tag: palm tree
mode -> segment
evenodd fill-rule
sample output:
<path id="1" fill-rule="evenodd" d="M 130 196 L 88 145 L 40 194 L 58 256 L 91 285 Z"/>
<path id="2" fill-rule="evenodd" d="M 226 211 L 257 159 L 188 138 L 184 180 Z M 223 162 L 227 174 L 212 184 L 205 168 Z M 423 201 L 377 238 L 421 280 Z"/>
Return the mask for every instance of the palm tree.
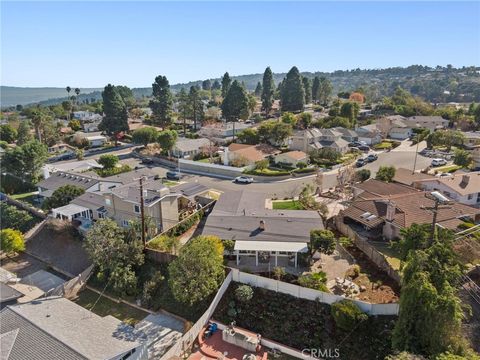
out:
<path id="1" fill-rule="evenodd" d="M 67 86 L 66 89 L 68 96 L 69 100 L 70 99 L 70 95 L 69 95 L 71 91 L 72 90 L 70 86 Z M 70 112 L 68 112 L 67 115 L 67 119 L 69 122 L 70 118 Z"/>
<path id="2" fill-rule="evenodd" d="M 74 93 L 75 91 L 76 97 L 76 103 L 78 106 L 78 97 L 81 91 L 79 88 L 75 88 Z"/>
<path id="3" fill-rule="evenodd" d="M 42 125 L 45 121 L 46 115 L 41 109 L 36 109 L 32 111 L 31 115 L 31 119 L 34 125 L 35 130 L 37 137 L 40 142 L 42 141 L 41 130 Z"/>

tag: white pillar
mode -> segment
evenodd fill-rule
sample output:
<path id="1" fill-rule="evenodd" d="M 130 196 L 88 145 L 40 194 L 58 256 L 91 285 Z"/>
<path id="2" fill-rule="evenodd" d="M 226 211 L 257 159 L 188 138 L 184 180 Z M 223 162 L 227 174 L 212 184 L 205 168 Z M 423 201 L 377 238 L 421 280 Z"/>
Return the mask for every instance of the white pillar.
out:
<path id="1" fill-rule="evenodd" d="M 295 268 L 297 268 L 297 252 L 295 252 Z"/>
<path id="2" fill-rule="evenodd" d="M 238 267 L 239 264 L 239 250 L 236 250 L 236 263 Z"/>
<path id="3" fill-rule="evenodd" d="M 255 254 L 256 266 L 258 266 L 258 251 L 255 251 Z"/>
<path id="4" fill-rule="evenodd" d="M 277 262 L 278 252 L 277 250 L 275 253 L 275 266 L 277 266 Z"/>

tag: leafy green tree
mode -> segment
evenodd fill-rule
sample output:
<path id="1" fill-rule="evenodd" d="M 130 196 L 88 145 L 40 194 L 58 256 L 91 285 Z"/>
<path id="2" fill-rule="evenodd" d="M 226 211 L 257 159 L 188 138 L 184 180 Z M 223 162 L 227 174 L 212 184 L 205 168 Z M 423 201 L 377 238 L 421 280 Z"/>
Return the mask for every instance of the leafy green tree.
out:
<path id="1" fill-rule="evenodd" d="M 212 90 L 219 90 L 221 89 L 221 85 L 219 81 L 217 80 L 215 80 L 212 85 Z"/>
<path id="2" fill-rule="evenodd" d="M 341 117 L 348 118 L 351 124 L 355 124 L 360 108 L 359 104 L 357 102 L 353 101 L 350 101 L 343 103 L 340 108 L 340 115 Z"/>
<path id="3" fill-rule="evenodd" d="M 116 87 L 121 97 L 128 109 L 133 108 L 131 107 L 135 106 L 136 102 L 133 92 L 129 87 L 120 85 Z"/>
<path id="4" fill-rule="evenodd" d="M 136 144 L 141 144 L 145 146 L 146 146 L 151 143 L 156 142 L 158 136 L 158 132 L 155 128 L 151 127 L 146 127 L 135 130 L 132 135 L 132 141 Z"/>
<path id="5" fill-rule="evenodd" d="M 375 178 L 378 180 L 383 181 L 388 183 L 392 181 L 395 176 L 395 174 L 396 170 L 394 166 L 380 166 L 378 170 Z"/>
<path id="6" fill-rule="evenodd" d="M 189 105 L 188 108 L 191 111 L 190 116 L 192 119 L 194 123 L 193 127 L 196 132 L 197 129 L 197 124 L 202 121 L 203 121 L 204 117 L 204 113 L 203 102 L 201 101 L 198 89 L 196 87 L 192 86 L 189 93 L 188 98 Z"/>
<path id="7" fill-rule="evenodd" d="M 33 139 L 33 137 L 31 133 L 31 126 L 29 121 L 27 120 L 22 120 L 24 121 L 20 121 L 17 131 L 17 146 L 22 145 L 28 142 Z"/>
<path id="8" fill-rule="evenodd" d="M 223 75 L 221 83 L 221 94 L 224 99 L 225 99 L 232 83 L 232 81 L 230 77 L 228 72 L 227 72 Z"/>
<path id="9" fill-rule="evenodd" d="M 103 154 L 105 155 L 101 155 L 98 161 L 98 163 L 104 167 L 104 169 L 111 169 L 115 167 L 119 161 L 119 157 L 117 155 L 109 154 Z"/>
<path id="10" fill-rule="evenodd" d="M 189 241 L 185 246 L 180 249 L 179 256 L 169 266 L 169 285 L 175 299 L 183 303 L 191 305 L 204 299 L 217 291 L 225 277 L 223 265 L 223 246 L 221 241 L 218 237 L 212 236 L 199 236 Z"/>
<path id="11" fill-rule="evenodd" d="M 257 127 L 259 137 L 263 142 L 267 142 L 273 145 L 283 144 L 287 139 L 292 134 L 293 130 L 291 125 L 286 123 L 272 120 L 262 122 L 258 128 Z"/>
<path id="12" fill-rule="evenodd" d="M 328 289 L 326 285 L 327 279 L 326 274 L 323 272 L 319 272 L 317 273 L 313 273 L 301 275 L 298 279 L 298 284 L 299 282 L 300 286 L 309 288 L 325 292 L 328 292 Z"/>
<path id="13" fill-rule="evenodd" d="M 312 115 L 311 113 L 303 112 L 297 116 L 296 127 L 300 129 L 307 129 L 311 127 L 312 123 Z"/>
<path id="14" fill-rule="evenodd" d="M 272 108 L 274 97 L 275 90 L 275 86 L 273 78 L 273 74 L 270 68 L 271 67 L 267 67 L 264 72 L 263 76 L 262 85 L 262 92 L 261 96 L 262 104 L 262 109 L 268 117 L 268 115 Z"/>
<path id="15" fill-rule="evenodd" d="M 420 250 L 426 249 L 429 243 L 430 234 L 431 228 L 430 224 L 413 224 L 407 228 L 401 229 L 400 234 L 400 240 L 393 245 L 399 252 L 400 258 L 405 261 L 411 251 Z"/>
<path id="16" fill-rule="evenodd" d="M 8 255 L 15 254 L 13 253 L 18 253 L 25 250 L 25 244 L 23 234 L 19 231 L 8 228 L 0 230 L 0 237 L 1 247 L 2 251 Z"/>
<path id="17" fill-rule="evenodd" d="M 275 279 L 280 281 L 286 274 L 286 272 L 285 268 L 280 266 L 275 266 L 277 267 L 274 267 L 272 272 Z"/>
<path id="18" fill-rule="evenodd" d="M 305 104 L 310 104 L 312 101 L 312 84 L 310 79 L 306 77 L 302 77 L 303 87 L 304 87 L 305 99 Z"/>
<path id="19" fill-rule="evenodd" d="M 262 87 L 262 83 L 260 82 L 258 82 L 255 89 L 254 93 L 256 97 L 260 97 L 262 93 L 263 89 Z"/>
<path id="20" fill-rule="evenodd" d="M 297 67 L 293 66 L 287 74 L 283 82 L 281 94 L 281 101 L 282 111 L 302 111 L 305 103 L 305 92 L 304 87 L 300 73 Z"/>
<path id="21" fill-rule="evenodd" d="M 207 91 L 211 90 L 211 85 L 212 85 L 210 80 L 209 79 L 202 81 L 202 89 Z"/>
<path id="22" fill-rule="evenodd" d="M 5 171 L 29 182 L 34 183 L 38 180 L 43 166 L 48 157 L 47 147 L 36 140 L 32 140 L 22 145 L 16 147 L 13 149 L 7 149 L 3 157 L 2 166 Z"/>
<path id="23" fill-rule="evenodd" d="M 328 105 L 329 100 L 331 96 L 333 90 L 333 86 L 331 82 L 331 81 L 324 77 L 319 78 L 319 86 L 317 94 L 317 98 L 319 103 L 325 106 Z"/>
<path id="24" fill-rule="evenodd" d="M 29 115 L 28 115 L 32 122 L 34 126 L 36 135 L 37 135 L 37 139 L 41 142 L 42 142 L 42 130 L 44 123 L 49 120 L 48 119 L 49 116 L 44 109 L 39 107 L 36 107 L 29 110 Z"/>
<path id="25" fill-rule="evenodd" d="M 313 256 L 315 251 L 319 251 L 325 254 L 329 255 L 333 253 L 336 247 L 336 241 L 335 236 L 332 231 L 328 230 L 311 230 L 310 235 L 310 251 Z"/>
<path id="26" fill-rule="evenodd" d="M 97 270 L 97 276 L 99 279 L 109 283 L 117 294 L 134 294 L 137 283 L 137 279 L 133 267 L 137 267 L 142 265 L 144 261 L 143 246 L 136 238 L 128 235 L 128 231 L 119 227 L 117 223 L 108 218 L 99 220 L 95 223 L 87 234 L 84 244 L 85 249 Z"/>
<path id="27" fill-rule="evenodd" d="M 47 198 L 44 202 L 42 206 L 45 209 L 49 210 L 53 208 L 56 208 L 64 206 L 70 203 L 72 200 L 85 193 L 85 191 L 83 188 L 73 185 L 64 185 L 55 190 L 50 198 Z"/>
<path id="28" fill-rule="evenodd" d="M 178 136 L 177 132 L 174 130 L 164 130 L 158 133 L 157 141 L 162 149 L 162 150 L 166 151 L 169 155 L 170 157 L 170 153 L 173 148 L 174 147 L 177 140 Z"/>
<path id="29" fill-rule="evenodd" d="M 224 118 L 228 121 L 233 122 L 233 130 L 235 134 L 235 122 L 239 119 L 247 119 L 249 115 L 249 101 L 248 96 L 243 86 L 235 79 L 230 87 L 221 105 L 222 113 Z"/>
<path id="30" fill-rule="evenodd" d="M 454 153 L 454 164 L 460 166 L 464 167 L 468 167 L 471 163 L 472 162 L 472 158 L 471 154 L 467 151 L 462 149 L 456 149 Z"/>
<path id="31" fill-rule="evenodd" d="M 444 146 L 447 148 L 447 152 L 451 150 L 452 146 L 459 146 L 463 144 L 465 138 L 464 134 L 460 131 L 454 130 L 439 130 L 430 134 L 427 138 L 427 144 L 435 146 Z"/>
<path id="32" fill-rule="evenodd" d="M 281 121 L 284 123 L 291 125 L 293 128 L 296 124 L 296 120 L 297 121 L 296 117 L 293 113 L 289 112 L 284 112 L 281 117 Z"/>
<path id="33" fill-rule="evenodd" d="M 312 100 L 315 102 L 313 103 L 318 103 L 319 97 L 320 82 L 320 78 L 317 76 L 315 76 L 313 80 L 312 87 Z"/>
<path id="34" fill-rule="evenodd" d="M 152 111 L 152 123 L 159 126 L 163 128 L 167 127 L 171 125 L 173 121 L 172 114 L 173 100 L 168 79 L 164 76 L 159 75 L 155 79 L 155 81 L 152 85 L 153 92 L 152 94 L 153 98 L 150 102 L 149 105 Z"/>
<path id="35" fill-rule="evenodd" d="M 115 86 L 108 84 L 102 93 L 104 116 L 99 126 L 99 129 L 106 132 L 110 136 L 115 136 L 115 144 L 118 140 L 118 134 L 121 132 L 125 132 L 129 130 L 128 121 L 128 115 L 126 106 L 118 90 Z"/>
<path id="36" fill-rule="evenodd" d="M 68 122 L 68 126 L 74 131 L 78 131 L 82 128 L 79 120 L 72 120 Z"/>
<path id="37" fill-rule="evenodd" d="M 237 137 L 239 141 L 242 143 L 251 145 L 255 145 L 259 143 L 260 139 L 258 132 L 255 128 L 248 128 L 238 133 Z"/>
<path id="38" fill-rule="evenodd" d="M 353 301 L 349 300 L 342 300 L 337 302 L 336 302 L 331 305 L 331 313 L 337 327 L 345 331 L 350 331 L 356 327 L 360 323 L 368 319 L 368 315 L 361 311 L 361 310 Z"/>
<path id="39" fill-rule="evenodd" d="M 0 140 L 5 141 L 8 143 L 12 143 L 16 140 L 17 136 L 17 131 L 9 124 L 2 124 L 4 125 L 0 125 Z"/>
<path id="40" fill-rule="evenodd" d="M 335 164 L 339 161 L 341 157 L 341 153 L 338 151 L 332 148 L 320 148 L 322 149 L 317 149 L 312 151 L 309 153 L 310 161 L 313 163 L 321 165 L 322 164 Z"/>
<path id="41" fill-rule="evenodd" d="M 31 228 L 33 227 L 36 222 L 35 219 L 28 211 L 17 208 L 16 206 L 10 205 L 5 202 L 1 202 L 0 205 L 1 217 L 0 228 L 4 229 L 8 228 L 20 231 L 20 232 L 25 233 Z"/>

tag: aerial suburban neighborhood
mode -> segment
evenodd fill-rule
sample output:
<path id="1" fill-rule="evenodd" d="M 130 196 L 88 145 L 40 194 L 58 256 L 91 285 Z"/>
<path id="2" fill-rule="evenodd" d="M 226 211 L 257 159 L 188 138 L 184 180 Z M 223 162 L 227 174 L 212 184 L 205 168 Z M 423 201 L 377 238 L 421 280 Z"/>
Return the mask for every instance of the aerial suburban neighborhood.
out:
<path id="1" fill-rule="evenodd" d="M 479 3 L 449 2 L 192 2 L 38 2 L 2 2 L 2 71 L 0 127 L 0 359 L 218 360 L 315 359 L 377 360 L 480 360 L 480 60 Z M 391 29 L 394 15 L 407 27 L 418 20 L 425 28 Z"/>

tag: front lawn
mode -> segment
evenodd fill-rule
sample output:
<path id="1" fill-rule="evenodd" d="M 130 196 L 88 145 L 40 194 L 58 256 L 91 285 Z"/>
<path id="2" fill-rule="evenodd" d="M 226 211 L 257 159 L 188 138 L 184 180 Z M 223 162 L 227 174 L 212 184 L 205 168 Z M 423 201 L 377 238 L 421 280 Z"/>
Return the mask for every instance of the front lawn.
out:
<path id="1" fill-rule="evenodd" d="M 447 165 L 433 168 L 435 172 L 451 173 L 456 171 L 462 168 L 462 166 L 451 164 L 453 165 Z"/>
<path id="2" fill-rule="evenodd" d="M 371 360 L 376 359 L 383 359 L 392 352 L 391 345 L 391 334 L 396 317 L 392 316 L 371 316 L 348 331 L 343 330 L 337 327 L 331 313 L 330 305 L 318 302 L 297 298 L 293 296 L 264 289 L 253 287 L 253 297 L 244 303 L 236 299 L 235 290 L 240 284 L 232 283 L 216 308 L 213 318 L 227 325 L 236 320 L 236 325 L 260 334 L 264 337 L 298 349 L 339 349 L 341 359 Z"/>
<path id="3" fill-rule="evenodd" d="M 79 293 L 78 297 L 75 301 L 77 304 L 89 310 L 102 317 L 110 315 L 130 325 L 134 325 L 142 320 L 149 315 L 148 313 L 123 303 L 117 303 L 103 296 L 101 296 L 95 292 L 89 289 L 86 289 Z"/>
<path id="4" fill-rule="evenodd" d="M 290 172 L 285 170 L 278 170 L 267 168 L 263 169 L 256 169 L 245 171 L 244 173 L 249 175 L 268 176 L 283 176 L 290 175 Z"/>
<path id="5" fill-rule="evenodd" d="M 281 201 L 273 201 L 272 204 L 273 209 L 286 210 L 304 210 L 304 208 L 300 203 L 299 201 L 291 200 L 285 200 Z"/>

